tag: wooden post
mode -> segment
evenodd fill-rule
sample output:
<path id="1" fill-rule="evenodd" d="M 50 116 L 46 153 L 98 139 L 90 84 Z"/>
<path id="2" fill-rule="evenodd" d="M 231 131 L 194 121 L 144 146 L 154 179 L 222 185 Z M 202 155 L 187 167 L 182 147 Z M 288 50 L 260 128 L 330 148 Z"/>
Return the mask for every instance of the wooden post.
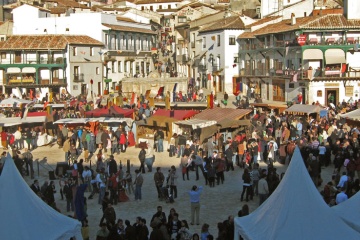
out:
<path id="1" fill-rule="evenodd" d="M 127 171 L 131 172 L 130 171 L 130 159 L 128 159 L 127 162 Z"/>

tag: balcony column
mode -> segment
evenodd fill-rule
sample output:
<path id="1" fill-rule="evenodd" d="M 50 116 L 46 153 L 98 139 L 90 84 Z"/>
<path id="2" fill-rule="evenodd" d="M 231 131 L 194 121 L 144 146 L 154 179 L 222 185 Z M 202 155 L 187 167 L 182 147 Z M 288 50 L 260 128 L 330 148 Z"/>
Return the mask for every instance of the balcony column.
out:
<path id="1" fill-rule="evenodd" d="M 39 71 L 38 67 L 35 67 L 36 71 L 35 72 L 35 84 L 39 84 Z"/>
<path id="2" fill-rule="evenodd" d="M 116 32 L 116 40 L 117 40 L 115 44 L 116 44 L 115 48 L 117 49 L 115 50 L 120 50 L 120 36 L 119 32 Z"/>

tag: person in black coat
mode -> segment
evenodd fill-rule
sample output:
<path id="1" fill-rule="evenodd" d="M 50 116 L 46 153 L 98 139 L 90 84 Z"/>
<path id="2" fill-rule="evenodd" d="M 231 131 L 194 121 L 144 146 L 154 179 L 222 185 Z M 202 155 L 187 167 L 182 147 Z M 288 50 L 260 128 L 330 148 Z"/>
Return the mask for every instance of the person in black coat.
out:
<path id="1" fill-rule="evenodd" d="M 112 176 L 112 174 L 116 174 L 117 172 L 117 164 L 115 160 L 113 155 L 110 155 L 109 170 L 109 175 Z"/>
<path id="2" fill-rule="evenodd" d="M 136 239 L 136 232 L 135 227 L 131 225 L 129 220 L 125 220 L 125 224 L 126 226 L 125 231 L 125 235 L 126 239 Z"/>
<path id="3" fill-rule="evenodd" d="M 54 194 L 56 193 L 55 186 L 53 181 L 50 181 L 50 183 L 46 189 L 45 192 L 44 196 L 48 205 L 52 206 L 55 201 Z"/>
<path id="4" fill-rule="evenodd" d="M 38 180 L 34 180 L 33 184 L 29 187 L 33 190 L 35 194 L 39 196 L 41 195 L 41 191 Z"/>

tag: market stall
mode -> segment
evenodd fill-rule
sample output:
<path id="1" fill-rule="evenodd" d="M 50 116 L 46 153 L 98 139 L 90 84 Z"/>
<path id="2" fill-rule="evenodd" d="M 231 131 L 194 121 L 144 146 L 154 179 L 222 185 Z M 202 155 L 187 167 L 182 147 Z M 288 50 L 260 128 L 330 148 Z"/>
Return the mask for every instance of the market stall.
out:
<path id="1" fill-rule="evenodd" d="M 110 117 L 125 118 L 129 118 L 134 119 L 134 109 L 124 109 L 117 106 L 112 106 L 108 108 L 99 108 L 89 111 L 85 112 L 85 116 L 88 117 L 94 118 L 95 117 Z"/>
<path id="2" fill-rule="evenodd" d="M 0 103 L 0 107 L 5 108 L 7 107 L 12 108 L 18 108 L 23 107 L 27 104 L 32 102 L 33 101 L 23 99 L 11 98 L 5 98 L 7 99 L 3 99 Z"/>
<path id="3" fill-rule="evenodd" d="M 215 134 L 218 130 L 217 122 L 213 120 L 206 120 L 193 118 L 191 119 L 175 122 L 177 123 L 174 124 L 179 126 L 179 131 L 175 133 L 179 134 L 190 133 L 194 136 L 194 138 L 199 139 L 200 143 L 201 143 L 206 139 Z"/>
<path id="4" fill-rule="evenodd" d="M 360 126 L 360 109 L 356 109 L 356 110 L 343 114 L 340 115 L 340 117 L 345 119 L 345 120 L 348 124 L 349 125 L 356 126 Z"/>
<path id="5" fill-rule="evenodd" d="M 261 108 L 265 110 L 272 110 L 277 113 L 283 113 L 288 107 L 288 106 L 284 104 L 268 103 L 251 103 L 250 105 L 254 107 L 255 108 Z"/>

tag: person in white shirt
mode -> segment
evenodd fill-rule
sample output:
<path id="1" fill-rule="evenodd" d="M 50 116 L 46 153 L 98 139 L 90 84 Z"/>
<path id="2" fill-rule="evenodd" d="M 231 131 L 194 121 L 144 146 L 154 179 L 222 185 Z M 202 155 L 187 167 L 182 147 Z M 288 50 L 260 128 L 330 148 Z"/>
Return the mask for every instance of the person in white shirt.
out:
<path id="1" fill-rule="evenodd" d="M 88 185 L 87 187 L 87 191 L 90 192 L 92 192 L 91 186 L 92 174 L 92 173 L 88 166 L 85 166 L 82 175 L 84 182 L 84 183 Z"/>
<path id="2" fill-rule="evenodd" d="M 19 129 L 14 133 L 15 143 L 14 142 L 15 147 L 17 147 L 18 149 L 22 149 L 22 145 L 21 141 L 22 139 L 22 135 Z"/>

